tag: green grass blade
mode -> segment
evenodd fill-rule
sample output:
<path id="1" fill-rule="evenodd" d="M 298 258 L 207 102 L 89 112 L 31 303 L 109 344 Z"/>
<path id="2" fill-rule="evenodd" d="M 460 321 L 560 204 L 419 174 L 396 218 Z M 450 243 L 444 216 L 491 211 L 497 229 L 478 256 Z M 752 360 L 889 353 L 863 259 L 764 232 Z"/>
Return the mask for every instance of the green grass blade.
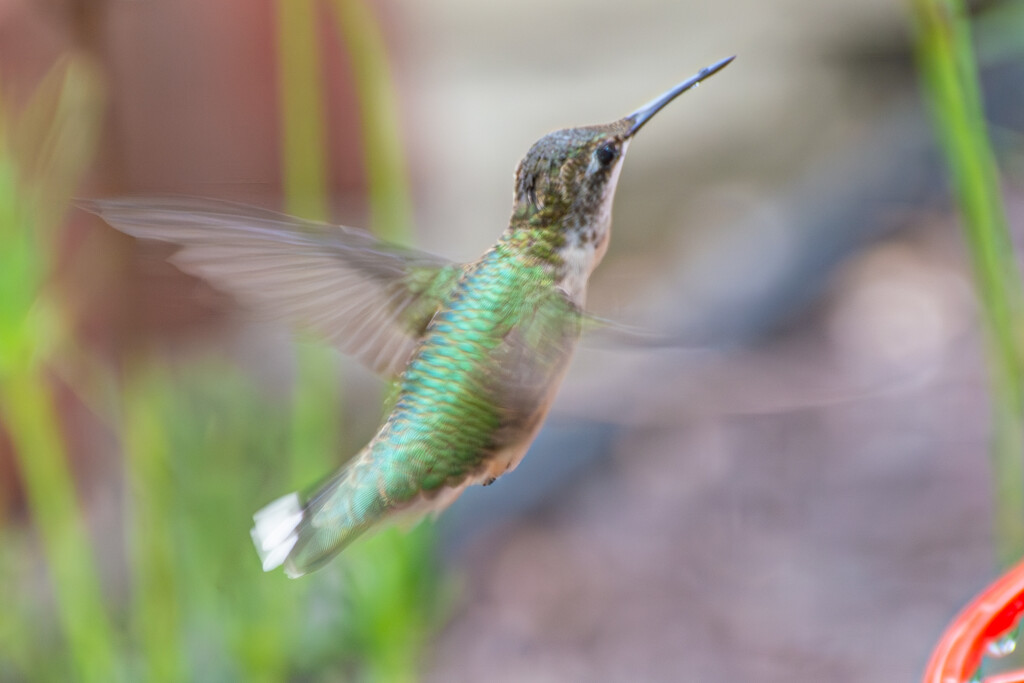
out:
<path id="1" fill-rule="evenodd" d="M 328 220 L 326 140 L 319 45 L 317 38 L 316 4 L 311 0 L 277 0 L 277 34 L 279 101 L 282 129 L 282 155 L 285 209 L 288 213 L 316 220 Z"/>
<path id="2" fill-rule="evenodd" d="M 394 91 L 385 42 L 378 23 L 364 0 L 332 0 L 337 19 L 338 29 L 349 54 L 360 107 L 364 159 L 369 185 L 371 225 L 374 232 L 388 241 L 405 244 L 410 241 L 412 224 L 411 194 L 407 182 L 397 98 Z"/>
<path id="3" fill-rule="evenodd" d="M 47 564 L 56 595 L 56 608 L 67 642 L 76 677 L 83 681 L 105 682 L 116 680 L 116 652 L 114 635 L 103 604 L 88 534 L 83 524 L 63 442 L 60 437 L 60 423 L 43 375 L 37 368 L 23 368 L 4 377 L 0 408 L 13 441 L 18 466 L 34 522 L 40 533 L 47 559 Z"/>
<path id="4" fill-rule="evenodd" d="M 994 418 L 994 434 L 992 453 L 997 551 L 1000 563 L 1006 567 L 1024 554 L 1024 370 L 1020 342 L 1023 331 L 1021 278 L 1015 262 L 1001 195 L 998 169 L 986 129 L 966 7 L 962 0 L 911 0 L 916 32 L 916 58 L 939 142 L 944 152 L 961 218 L 982 309 L 987 340 Z"/>
<path id="5" fill-rule="evenodd" d="M 346 579 L 350 586 L 348 609 L 350 636 L 355 648 L 362 654 L 364 668 L 369 681 L 410 682 L 418 680 L 423 656 L 431 635 L 442 623 L 445 609 L 453 596 L 453 584 L 442 577 L 433 554 L 436 537 L 433 523 L 427 520 L 408 532 L 394 528 L 386 529 L 356 546 L 346 561 Z"/>
<path id="6" fill-rule="evenodd" d="M 132 608 L 134 613 L 133 624 L 140 647 L 146 679 L 153 681 L 177 681 L 186 679 L 182 651 L 179 609 L 182 602 L 176 568 L 174 509 L 175 484 L 172 473 L 170 445 L 160 404 L 160 382 L 152 375 L 133 377 L 125 391 L 122 433 L 130 511 L 130 559 L 133 572 Z"/>
<path id="7" fill-rule="evenodd" d="M 327 174 L 325 116 L 315 4 L 310 0 L 278 0 L 279 31 L 278 36 L 280 98 L 283 136 L 282 149 L 285 201 L 288 212 L 318 220 L 327 220 Z M 293 404 L 292 487 L 305 487 L 328 470 L 338 447 L 337 418 L 341 401 L 336 360 L 332 352 L 310 344 L 300 344 L 296 352 L 296 384 Z"/>
<path id="8" fill-rule="evenodd" d="M 99 87 L 92 69 L 83 60 L 73 59 L 55 66 L 33 95 L 19 118 L 4 110 L 0 115 L 0 392 L 0 413 L 14 446 L 15 460 L 33 523 L 39 533 L 55 598 L 55 611 L 66 641 L 66 648 L 50 651 L 44 671 L 58 673 L 65 662 L 77 681 L 109 681 L 119 679 L 118 643 L 105 608 L 93 555 L 93 546 L 82 516 L 62 434 L 62 427 L 46 369 L 47 358 L 58 343 L 62 328 L 67 327 L 53 302 L 43 296 L 57 217 L 65 210 L 70 194 L 91 155 L 98 125 Z"/>
<path id="9" fill-rule="evenodd" d="M 306 488 L 338 466 L 342 439 L 339 428 L 339 417 L 342 412 L 339 367 L 339 360 L 334 349 L 312 341 L 296 344 L 296 376 L 292 404 L 291 442 L 292 468 L 289 481 L 282 481 L 281 485 L 291 490 Z"/>

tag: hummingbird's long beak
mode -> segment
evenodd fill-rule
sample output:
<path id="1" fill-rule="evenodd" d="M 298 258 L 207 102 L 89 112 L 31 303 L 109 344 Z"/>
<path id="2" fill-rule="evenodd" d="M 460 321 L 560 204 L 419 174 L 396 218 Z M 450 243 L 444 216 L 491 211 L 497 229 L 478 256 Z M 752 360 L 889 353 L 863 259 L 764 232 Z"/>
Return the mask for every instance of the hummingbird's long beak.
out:
<path id="1" fill-rule="evenodd" d="M 736 56 L 732 56 L 703 69 L 697 74 L 664 93 L 626 117 L 626 119 L 631 121 L 632 125 L 626 134 L 627 138 L 631 137 L 653 116 L 675 98 L 684 92 L 696 86 L 702 81 L 715 74 L 734 60 Z"/>

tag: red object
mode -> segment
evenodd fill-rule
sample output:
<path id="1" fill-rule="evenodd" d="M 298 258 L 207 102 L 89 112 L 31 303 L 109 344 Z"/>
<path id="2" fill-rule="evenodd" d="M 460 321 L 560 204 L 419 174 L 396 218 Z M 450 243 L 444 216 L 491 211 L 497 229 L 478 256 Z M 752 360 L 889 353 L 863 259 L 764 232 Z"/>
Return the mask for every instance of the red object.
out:
<path id="1" fill-rule="evenodd" d="M 1024 608 L 1024 560 L 1016 565 L 989 586 L 959 613 L 947 628 L 932 654 L 923 679 L 923 683 L 967 683 L 978 669 L 989 645 L 1015 627 Z M 999 674 L 983 679 L 981 683 L 1024 683 L 1024 669 L 1014 672 Z"/>

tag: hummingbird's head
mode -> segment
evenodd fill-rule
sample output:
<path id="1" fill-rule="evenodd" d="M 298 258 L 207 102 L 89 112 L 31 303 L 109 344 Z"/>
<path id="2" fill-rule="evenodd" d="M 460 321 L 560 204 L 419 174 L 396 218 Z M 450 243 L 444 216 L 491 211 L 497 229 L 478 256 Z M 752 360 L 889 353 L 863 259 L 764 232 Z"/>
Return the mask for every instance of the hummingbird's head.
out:
<path id="1" fill-rule="evenodd" d="M 607 247 L 610 229 L 612 203 L 624 157 L 632 138 L 651 117 L 679 95 L 725 67 L 734 58 L 729 58 L 706 68 L 629 115 L 610 124 L 564 129 L 546 135 L 533 145 L 516 169 L 511 231 L 520 233 L 524 231 L 537 241 L 538 254 L 564 264 L 570 276 L 577 275 L 580 290 L 590 273 L 601 259 Z"/>
<path id="2" fill-rule="evenodd" d="M 629 123 L 624 119 L 611 124 L 558 130 L 545 136 L 535 143 L 517 167 L 515 176 L 514 217 L 526 220 L 531 227 L 557 231 L 567 244 L 586 243 L 604 241 L 610 219 L 611 204 L 624 157 L 629 144 Z"/>

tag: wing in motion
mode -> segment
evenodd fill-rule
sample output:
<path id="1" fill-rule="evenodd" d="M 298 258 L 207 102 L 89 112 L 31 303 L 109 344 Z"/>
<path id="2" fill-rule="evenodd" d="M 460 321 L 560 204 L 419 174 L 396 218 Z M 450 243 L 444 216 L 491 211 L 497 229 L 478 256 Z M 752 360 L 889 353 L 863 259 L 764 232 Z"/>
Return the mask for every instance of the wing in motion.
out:
<path id="1" fill-rule="evenodd" d="M 389 376 L 402 371 L 427 323 L 458 279 L 460 267 L 442 258 L 383 242 L 363 231 L 302 220 L 274 212 L 227 202 L 181 199 L 118 199 L 83 202 L 81 207 L 100 216 L 112 226 L 134 237 L 171 243 L 181 247 L 170 260 L 184 271 L 203 279 L 255 309 L 322 336 L 375 371 Z"/>

